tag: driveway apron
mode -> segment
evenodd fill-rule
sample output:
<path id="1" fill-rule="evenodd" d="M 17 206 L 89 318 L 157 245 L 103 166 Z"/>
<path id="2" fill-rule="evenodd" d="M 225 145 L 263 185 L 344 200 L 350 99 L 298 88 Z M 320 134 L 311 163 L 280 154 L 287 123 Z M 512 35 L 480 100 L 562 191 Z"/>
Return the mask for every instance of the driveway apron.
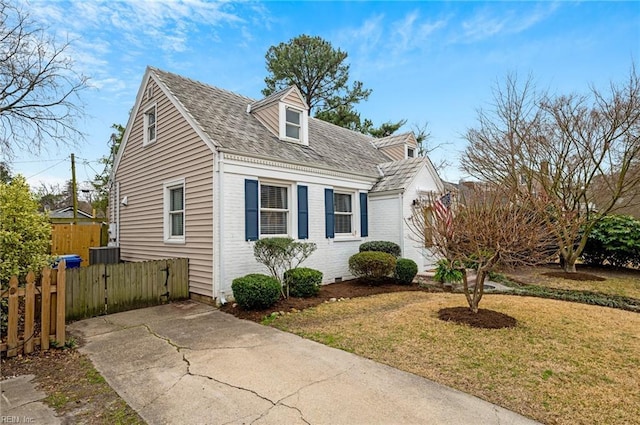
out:
<path id="1" fill-rule="evenodd" d="M 100 372 L 121 397 L 150 424 L 472 424 L 532 424 L 536 422 L 477 398 L 396 369 L 268 327 L 233 317 L 207 305 L 186 301 L 79 321 L 69 325 L 69 331 L 83 341 L 81 352 L 86 353 Z"/>

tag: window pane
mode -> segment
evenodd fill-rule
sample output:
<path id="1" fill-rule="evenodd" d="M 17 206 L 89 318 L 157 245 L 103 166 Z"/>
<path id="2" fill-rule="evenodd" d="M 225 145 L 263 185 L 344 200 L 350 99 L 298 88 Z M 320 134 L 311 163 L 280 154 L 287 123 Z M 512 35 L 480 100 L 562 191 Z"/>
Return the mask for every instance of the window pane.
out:
<path id="1" fill-rule="evenodd" d="M 414 156 L 414 149 L 410 148 L 409 147 L 407 156 L 411 158 L 415 157 Z"/>
<path id="2" fill-rule="evenodd" d="M 261 208 L 278 209 L 288 209 L 288 205 L 287 188 L 277 186 L 261 185 Z"/>
<path id="3" fill-rule="evenodd" d="M 287 124 L 286 127 L 286 137 L 292 138 L 295 139 L 300 139 L 300 129 L 299 127 Z"/>
<path id="4" fill-rule="evenodd" d="M 337 214 L 335 217 L 335 233 L 351 233 L 351 229 L 352 215 L 348 215 Z"/>
<path id="5" fill-rule="evenodd" d="M 300 125 L 300 112 L 291 109 L 287 109 L 286 112 L 286 122 L 295 124 Z"/>
<path id="6" fill-rule="evenodd" d="M 184 222 L 183 218 L 184 216 L 182 212 L 178 213 L 170 213 L 171 229 L 171 236 L 184 236 Z"/>
<path id="7" fill-rule="evenodd" d="M 155 125 L 148 128 L 148 140 L 150 141 L 155 139 Z"/>
<path id="8" fill-rule="evenodd" d="M 170 211 L 174 211 L 183 210 L 183 187 L 178 187 L 180 188 L 175 188 L 170 190 Z"/>
<path id="9" fill-rule="evenodd" d="M 152 111 L 147 114 L 148 120 L 148 125 L 150 126 L 154 124 L 155 124 L 155 111 Z"/>
<path id="10" fill-rule="evenodd" d="M 334 198 L 335 212 L 352 212 L 351 195 L 347 194 L 343 194 L 335 193 Z"/>
<path id="11" fill-rule="evenodd" d="M 285 212 L 261 211 L 260 217 L 261 227 L 261 234 L 271 235 L 280 234 L 287 234 L 287 213 Z"/>

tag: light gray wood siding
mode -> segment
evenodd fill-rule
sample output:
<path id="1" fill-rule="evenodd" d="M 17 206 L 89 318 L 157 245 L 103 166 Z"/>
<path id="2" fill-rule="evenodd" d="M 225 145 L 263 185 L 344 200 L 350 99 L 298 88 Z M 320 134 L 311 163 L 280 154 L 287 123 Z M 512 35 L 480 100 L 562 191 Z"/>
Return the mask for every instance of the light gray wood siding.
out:
<path id="1" fill-rule="evenodd" d="M 380 152 L 381 151 L 388 156 L 394 161 L 398 160 L 402 160 L 406 158 L 406 149 L 404 144 L 398 144 L 394 145 L 380 148 Z"/>
<path id="2" fill-rule="evenodd" d="M 308 108 L 307 107 L 302 100 L 297 94 L 295 90 L 292 90 L 289 94 L 282 99 L 283 102 L 292 106 L 298 108 L 302 110 L 306 110 Z"/>
<path id="3" fill-rule="evenodd" d="M 213 153 L 152 79 L 148 79 L 154 95 L 150 98 L 146 87 L 136 115 L 115 177 L 120 186 L 120 197 L 128 196 L 128 206 L 120 206 L 120 237 L 121 259 L 128 261 L 137 261 L 176 257 L 189 257 L 189 287 L 191 292 L 211 297 L 213 293 L 212 271 L 213 267 Z M 181 178 L 185 179 L 185 244 L 169 244 L 164 242 L 164 183 Z M 144 111 L 155 102 L 157 106 L 157 142 L 143 147 L 143 133 Z"/>
<path id="4" fill-rule="evenodd" d="M 254 115 L 277 137 L 279 137 L 279 110 L 278 103 L 274 102 L 254 112 Z"/>

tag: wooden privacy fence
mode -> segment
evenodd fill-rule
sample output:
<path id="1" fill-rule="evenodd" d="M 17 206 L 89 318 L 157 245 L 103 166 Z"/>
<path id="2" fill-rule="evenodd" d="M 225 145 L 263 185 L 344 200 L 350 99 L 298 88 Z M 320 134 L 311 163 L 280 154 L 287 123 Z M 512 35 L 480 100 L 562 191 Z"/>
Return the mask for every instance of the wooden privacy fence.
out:
<path id="1" fill-rule="evenodd" d="M 89 266 L 89 247 L 101 247 L 101 233 L 102 225 L 98 223 L 84 223 L 82 224 L 52 224 L 52 231 L 51 235 L 52 241 L 51 254 L 54 255 L 78 254 L 82 259 L 82 266 Z"/>
<path id="2" fill-rule="evenodd" d="M 65 262 L 61 261 L 53 274 L 50 268 L 43 269 L 40 284 L 36 284 L 36 279 L 33 271 L 27 274 L 25 287 L 19 287 L 18 277 L 13 276 L 10 280 L 8 289 L 2 292 L 2 298 L 8 298 L 7 318 L 7 334 L 0 346 L 0 351 L 8 357 L 12 357 L 22 353 L 28 354 L 34 351 L 35 346 L 40 346 L 41 350 L 48 350 L 52 340 L 61 345 L 66 342 L 65 327 Z M 36 316 L 39 312 L 39 320 L 36 322 Z M 39 323 L 39 329 L 35 326 Z M 39 304 L 40 310 L 36 309 Z M 22 328 L 22 333 L 18 332 Z"/>
<path id="3" fill-rule="evenodd" d="M 100 264 L 82 268 L 70 269 L 66 270 L 66 320 L 75 320 L 160 304 L 172 300 L 186 299 L 189 295 L 188 284 L 188 259 L 184 258 L 112 264 Z"/>

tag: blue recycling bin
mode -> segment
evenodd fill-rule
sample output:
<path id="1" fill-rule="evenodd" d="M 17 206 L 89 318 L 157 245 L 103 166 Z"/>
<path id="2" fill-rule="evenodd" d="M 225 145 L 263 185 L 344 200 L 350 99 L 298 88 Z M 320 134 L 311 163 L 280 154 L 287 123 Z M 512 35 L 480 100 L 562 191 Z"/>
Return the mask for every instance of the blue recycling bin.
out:
<path id="1" fill-rule="evenodd" d="M 74 268 L 79 268 L 81 264 L 82 260 L 82 258 L 78 255 L 72 254 L 70 255 L 62 255 L 57 257 L 56 260 L 54 268 L 57 268 L 59 262 L 63 260 L 65 261 L 66 267 L 67 269 Z"/>

